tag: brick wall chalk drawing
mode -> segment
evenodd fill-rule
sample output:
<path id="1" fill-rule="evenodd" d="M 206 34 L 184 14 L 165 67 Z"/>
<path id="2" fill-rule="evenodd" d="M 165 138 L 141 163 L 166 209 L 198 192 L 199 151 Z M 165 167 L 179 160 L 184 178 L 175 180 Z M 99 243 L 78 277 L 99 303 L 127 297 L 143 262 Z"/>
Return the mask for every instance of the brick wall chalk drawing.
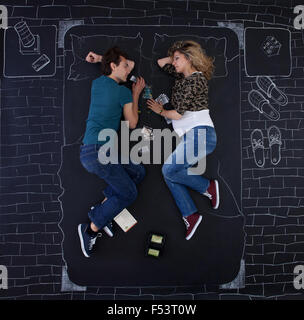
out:
<path id="1" fill-rule="evenodd" d="M 281 300 L 303 299 L 304 231 L 304 83 L 303 2 L 282 0 L 181 0 L 177 1 L 127 0 L 100 1 L 94 0 L 42 0 L 3 0 L 0 7 L 0 39 L 3 56 L 0 66 L 1 147 L 0 160 L 1 189 L 0 198 L 0 299 L 20 300 L 24 299 L 111 300 L 144 299 L 148 300 L 261 299 Z M 194 238 L 184 242 L 184 225 L 162 177 L 160 166 L 147 165 L 146 178 L 139 189 L 139 199 L 129 210 L 139 223 L 125 234 L 116 229 L 114 238 L 99 238 L 95 257 L 86 260 L 81 256 L 76 224 L 84 222 L 90 207 L 102 200 L 104 183 L 86 172 L 79 162 L 79 146 L 83 137 L 89 104 L 91 83 L 100 73 L 99 66 L 85 63 L 84 58 L 89 48 L 102 54 L 108 45 L 119 44 L 125 47 L 136 62 L 132 75 L 144 77 L 154 99 L 164 93 L 170 101 L 164 106 L 170 108 L 172 80 L 157 68 L 156 60 L 166 54 L 170 42 L 187 38 L 198 41 L 215 60 L 215 74 L 209 82 L 209 110 L 217 131 L 217 148 L 207 159 L 206 176 L 218 178 L 220 185 L 221 204 L 218 211 L 210 210 L 209 201 L 190 189 L 191 196 L 203 214 L 202 222 Z M 151 230 L 167 235 L 162 259 L 151 260 L 144 256 L 146 238 Z M 172 129 L 171 124 L 148 110 L 145 99 L 141 98 L 138 128 Z M 192 263 L 189 278 L 180 268 L 187 257 Z M 120 276 L 116 269 L 122 260 L 126 267 Z M 109 271 L 116 277 L 105 277 L 97 270 Z M 177 247 L 183 255 L 177 258 Z M 126 86 L 131 88 L 132 82 L 127 80 Z M 153 155 L 152 146 L 148 151 Z"/>

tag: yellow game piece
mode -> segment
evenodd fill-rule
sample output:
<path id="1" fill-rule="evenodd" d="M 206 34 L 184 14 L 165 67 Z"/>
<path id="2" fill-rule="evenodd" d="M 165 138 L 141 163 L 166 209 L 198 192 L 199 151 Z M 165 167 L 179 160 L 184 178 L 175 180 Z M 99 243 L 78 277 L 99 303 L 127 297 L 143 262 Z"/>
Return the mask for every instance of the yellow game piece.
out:
<path id="1" fill-rule="evenodd" d="M 161 236 L 156 235 L 152 235 L 151 242 L 157 243 L 161 244 L 163 239 L 163 237 Z"/>
<path id="2" fill-rule="evenodd" d="M 157 250 L 149 248 L 148 253 L 150 255 L 157 257 L 159 256 L 159 250 Z"/>

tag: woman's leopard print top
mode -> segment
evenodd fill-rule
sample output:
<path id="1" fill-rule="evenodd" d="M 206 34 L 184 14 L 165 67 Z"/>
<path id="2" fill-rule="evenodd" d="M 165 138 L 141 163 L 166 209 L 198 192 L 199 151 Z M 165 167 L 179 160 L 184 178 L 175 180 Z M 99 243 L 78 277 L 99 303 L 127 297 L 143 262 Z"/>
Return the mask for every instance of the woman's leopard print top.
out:
<path id="1" fill-rule="evenodd" d="M 171 104 L 178 113 L 182 115 L 187 111 L 199 111 L 204 109 L 208 109 L 208 85 L 207 81 L 202 72 L 196 72 L 191 75 L 185 78 L 184 75 L 176 72 L 174 67 L 170 64 L 166 64 L 162 69 L 170 74 L 176 78 L 175 83 L 172 89 Z"/>

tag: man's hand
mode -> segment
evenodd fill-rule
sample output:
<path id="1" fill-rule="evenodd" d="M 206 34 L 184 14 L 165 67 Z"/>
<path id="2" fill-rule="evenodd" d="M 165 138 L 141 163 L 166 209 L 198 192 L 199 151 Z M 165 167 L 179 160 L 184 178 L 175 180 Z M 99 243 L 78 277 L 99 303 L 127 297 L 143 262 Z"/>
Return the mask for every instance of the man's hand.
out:
<path id="1" fill-rule="evenodd" d="M 138 77 L 136 83 L 133 83 L 132 88 L 133 95 L 135 95 L 139 97 L 140 94 L 145 87 L 145 82 L 144 78 L 140 77 Z"/>
<path id="2" fill-rule="evenodd" d="M 93 52 L 89 52 L 89 53 L 86 58 L 85 60 L 90 63 L 94 63 L 101 62 L 102 58 L 102 56 L 97 54 Z"/>

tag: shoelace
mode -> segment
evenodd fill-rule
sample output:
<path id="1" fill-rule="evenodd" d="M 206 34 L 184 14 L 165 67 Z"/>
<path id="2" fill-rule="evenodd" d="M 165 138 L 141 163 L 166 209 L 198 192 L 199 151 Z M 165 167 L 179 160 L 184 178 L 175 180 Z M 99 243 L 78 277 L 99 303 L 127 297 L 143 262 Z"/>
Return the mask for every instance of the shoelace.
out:
<path id="1" fill-rule="evenodd" d="M 94 246 L 97 239 L 98 238 L 102 236 L 101 232 L 100 234 L 99 232 L 96 237 L 92 237 L 90 240 L 89 245 L 89 250 L 92 250 L 93 246 Z"/>
<path id="2" fill-rule="evenodd" d="M 272 146 L 273 144 L 277 144 L 281 145 L 282 143 L 280 140 L 280 135 L 276 134 L 272 135 L 270 135 L 269 140 L 269 145 Z"/>
<path id="3" fill-rule="evenodd" d="M 212 199 L 212 195 L 208 192 L 207 191 L 204 193 L 202 194 L 204 195 L 210 199 L 211 200 Z"/>
<path id="4" fill-rule="evenodd" d="M 191 226 L 190 225 L 186 218 L 184 216 L 183 219 L 187 229 Z"/>
<path id="5" fill-rule="evenodd" d="M 259 140 L 253 139 L 252 146 L 254 150 L 260 147 L 260 148 L 264 148 L 263 141 L 262 139 L 257 139 Z"/>
<path id="6" fill-rule="evenodd" d="M 89 246 L 89 250 L 93 250 L 92 249 L 96 241 L 97 237 L 98 236 L 95 237 L 90 239 Z"/>

